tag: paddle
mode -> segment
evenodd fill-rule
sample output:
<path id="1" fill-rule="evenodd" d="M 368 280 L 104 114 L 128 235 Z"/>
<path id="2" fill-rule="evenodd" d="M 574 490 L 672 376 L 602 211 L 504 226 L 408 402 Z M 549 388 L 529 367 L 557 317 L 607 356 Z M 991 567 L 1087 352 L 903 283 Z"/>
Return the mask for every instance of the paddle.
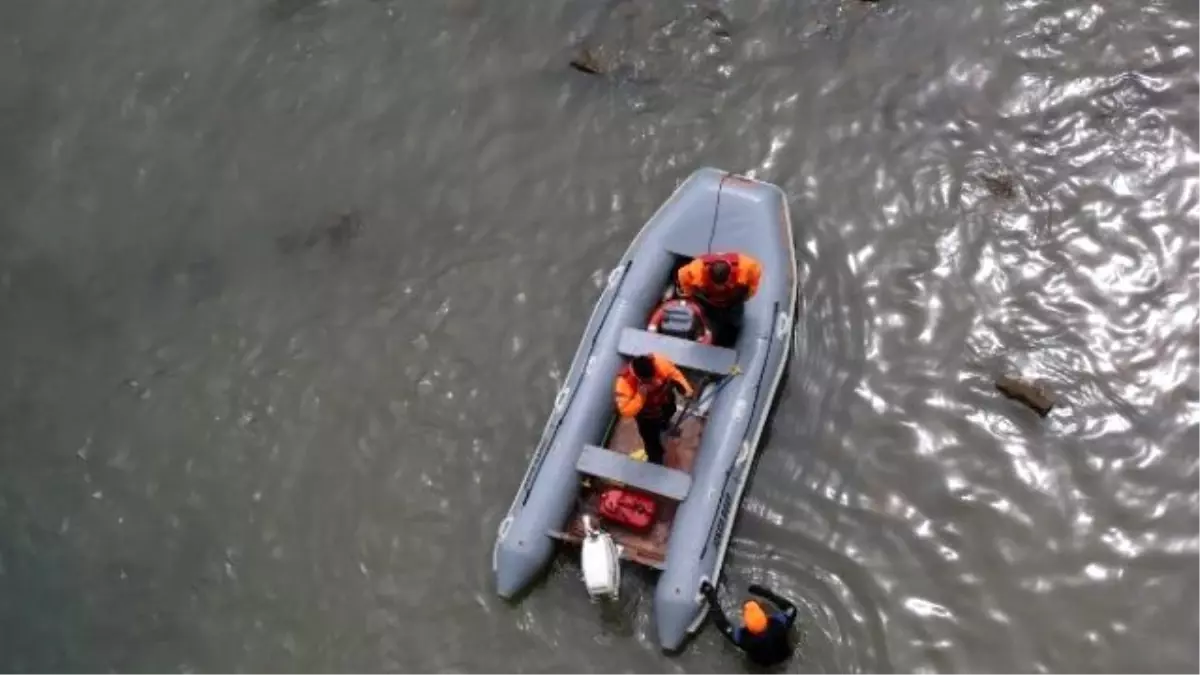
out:
<path id="1" fill-rule="evenodd" d="M 684 419 L 686 419 L 690 410 L 698 406 L 702 392 L 698 392 L 694 398 L 689 399 L 682 412 L 666 433 L 667 438 L 677 438 L 680 432 L 680 427 Z M 711 394 L 708 399 L 710 401 L 714 400 L 723 387 L 737 375 L 742 372 L 740 367 L 735 364 L 728 373 L 721 376 L 721 380 Z"/>

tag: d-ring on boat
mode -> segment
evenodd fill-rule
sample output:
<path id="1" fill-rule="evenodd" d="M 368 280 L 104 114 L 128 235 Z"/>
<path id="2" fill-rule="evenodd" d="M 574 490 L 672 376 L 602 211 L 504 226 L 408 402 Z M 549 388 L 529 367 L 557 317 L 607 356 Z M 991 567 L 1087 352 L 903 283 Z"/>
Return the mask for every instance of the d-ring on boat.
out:
<path id="1" fill-rule="evenodd" d="M 797 294 L 795 251 L 786 194 L 774 185 L 711 168 L 701 168 L 686 179 L 643 227 L 607 280 L 517 494 L 499 528 L 492 561 L 498 595 L 509 599 L 529 586 L 552 558 L 558 541 L 581 545 L 583 579 L 592 598 L 616 595 L 619 587 L 619 558 L 660 570 L 654 608 L 659 644 L 674 651 L 700 626 L 706 609 L 699 589 L 703 581 L 718 579 L 736 515 L 772 403 L 788 363 Z M 742 327 L 731 349 L 673 335 L 662 327 L 660 304 L 673 296 L 675 271 L 699 254 L 732 251 L 746 253 L 761 262 L 763 272 L 758 292 L 745 304 Z M 654 351 L 674 361 L 699 393 L 698 403 L 682 410 L 677 437 L 666 439 L 666 466 L 641 462 L 628 456 L 642 445 L 634 420 L 616 417 L 612 382 L 630 357 Z M 595 519 L 599 493 L 605 486 L 617 485 L 654 502 L 653 519 L 641 529 Z"/>

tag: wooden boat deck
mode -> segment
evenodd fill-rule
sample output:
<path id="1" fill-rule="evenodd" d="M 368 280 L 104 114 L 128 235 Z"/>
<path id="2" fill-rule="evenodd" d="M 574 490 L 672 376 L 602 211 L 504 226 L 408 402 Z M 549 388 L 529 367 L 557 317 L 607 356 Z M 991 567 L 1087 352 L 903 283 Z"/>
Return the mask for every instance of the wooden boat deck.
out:
<path id="1" fill-rule="evenodd" d="M 633 531 L 618 524 L 596 518 L 596 522 L 603 522 L 603 527 L 623 549 L 623 558 L 660 570 L 664 568 L 669 535 L 678 504 L 674 500 L 652 494 L 658 505 L 655 524 L 643 532 Z M 689 415 L 680 424 L 677 438 L 664 438 L 666 466 L 691 474 L 705 424 L 705 419 Z M 581 475 L 580 479 L 584 482 L 577 505 L 568 520 L 565 531 L 550 533 L 557 539 L 575 544 L 581 543 L 585 534 L 582 517 L 584 513 L 595 513 L 599 489 L 605 481 L 594 477 Z M 628 418 L 619 418 L 605 447 L 627 455 L 644 446 L 635 422 Z M 690 380 L 694 382 L 699 378 L 691 376 Z"/>

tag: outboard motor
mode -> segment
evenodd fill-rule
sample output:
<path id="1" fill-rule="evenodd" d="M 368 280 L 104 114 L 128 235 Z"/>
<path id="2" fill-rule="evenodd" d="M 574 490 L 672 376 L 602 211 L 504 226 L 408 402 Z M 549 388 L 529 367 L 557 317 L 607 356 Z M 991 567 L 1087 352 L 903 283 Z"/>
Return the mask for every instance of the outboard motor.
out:
<path id="1" fill-rule="evenodd" d="M 618 598 L 620 586 L 620 548 L 615 542 L 610 534 L 601 530 L 593 524 L 591 516 L 585 514 L 583 521 L 585 536 L 582 543 L 581 564 L 583 579 L 591 600 L 603 599 L 614 600 Z"/>
<path id="2" fill-rule="evenodd" d="M 652 315 L 647 330 L 683 339 L 708 344 L 712 343 L 712 334 L 706 322 L 701 309 L 696 303 L 684 298 L 677 298 L 661 303 Z"/>
<path id="3" fill-rule="evenodd" d="M 663 317 L 659 327 L 661 333 L 690 340 L 695 336 L 697 322 L 695 316 L 689 308 L 677 306 L 669 306 L 664 309 Z"/>

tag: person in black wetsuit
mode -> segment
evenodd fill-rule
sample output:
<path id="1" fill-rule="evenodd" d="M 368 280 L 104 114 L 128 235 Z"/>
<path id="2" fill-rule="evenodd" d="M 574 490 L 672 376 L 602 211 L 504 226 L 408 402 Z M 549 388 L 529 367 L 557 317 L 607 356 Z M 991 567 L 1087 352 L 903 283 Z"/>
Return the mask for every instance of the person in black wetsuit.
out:
<path id="1" fill-rule="evenodd" d="M 771 601 L 778 609 L 773 612 L 754 599 L 748 600 L 743 606 L 743 625 L 734 627 L 729 621 L 721 608 L 716 590 L 707 580 L 702 585 L 700 590 L 708 600 L 710 615 L 721 632 L 736 646 L 742 650 L 751 661 L 760 666 L 772 666 L 787 660 L 793 652 L 789 633 L 798 613 L 794 604 L 763 587 L 755 584 L 749 586 L 749 592 Z"/>

